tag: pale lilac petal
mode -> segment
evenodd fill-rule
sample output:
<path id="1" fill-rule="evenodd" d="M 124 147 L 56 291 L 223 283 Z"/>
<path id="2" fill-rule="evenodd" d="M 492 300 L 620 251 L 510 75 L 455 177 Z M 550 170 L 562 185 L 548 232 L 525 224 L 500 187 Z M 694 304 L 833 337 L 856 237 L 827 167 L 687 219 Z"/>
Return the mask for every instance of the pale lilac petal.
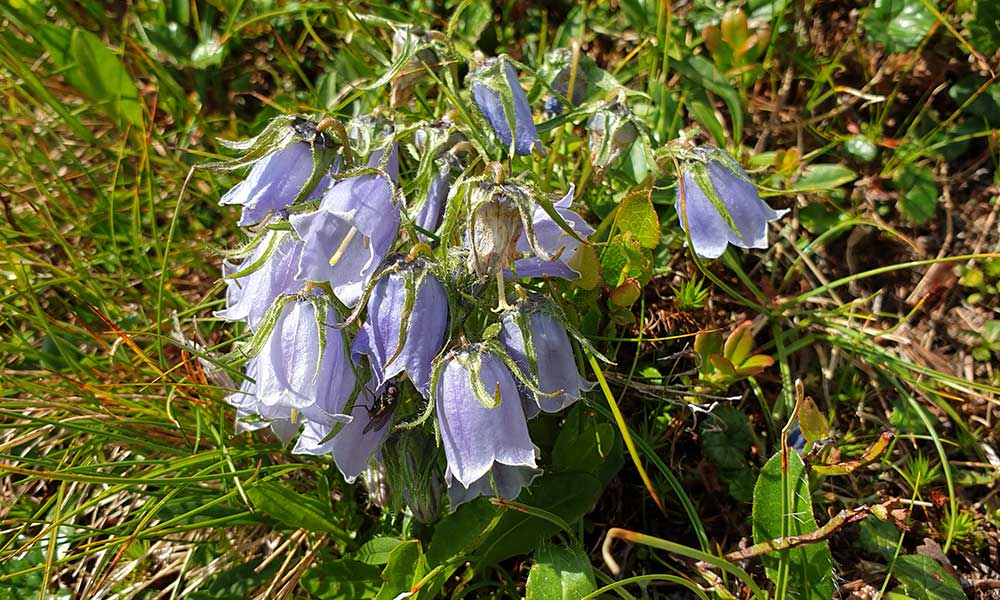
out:
<path id="1" fill-rule="evenodd" d="M 736 172 L 718 159 L 712 158 L 704 166 L 711 186 L 722 202 L 739 232 L 733 231 L 688 170 L 682 173 L 685 202 L 683 204 L 679 185 L 675 205 L 682 228 L 690 228 L 691 241 L 697 254 L 705 258 L 718 258 L 730 243 L 738 247 L 763 249 L 767 247 L 767 223 L 783 216 L 788 210 L 772 210 L 761 198 L 745 172 L 734 161 L 731 165 Z M 684 207 L 687 211 L 685 220 Z"/>
<path id="2" fill-rule="evenodd" d="M 695 251 L 699 256 L 712 259 L 717 258 L 724 252 L 733 233 L 721 215 L 695 181 L 691 175 L 683 173 L 684 201 L 682 205 L 681 191 L 679 187 L 675 204 L 680 220 L 682 228 L 689 228 L 691 240 Z M 686 207 L 686 225 L 684 209 Z"/>
<path id="3" fill-rule="evenodd" d="M 533 120 L 532 111 L 512 65 L 504 59 L 502 67 L 513 98 L 515 131 L 515 153 L 519 155 L 530 155 L 535 147 L 541 145 Z M 509 147 L 511 143 L 511 129 L 501 101 L 500 92 L 489 87 L 478 80 L 474 80 L 471 88 L 473 100 L 504 146 Z"/>
<path id="4" fill-rule="evenodd" d="M 536 206 L 533 216 L 533 227 L 536 239 L 540 247 L 550 256 L 556 258 L 547 261 L 537 257 L 529 257 L 516 260 L 514 264 L 518 277 L 527 278 L 547 276 L 568 279 L 577 279 L 581 274 L 568 265 L 582 244 L 567 232 L 549 216 L 541 206 Z M 580 215 L 569 208 L 576 188 L 572 185 L 567 194 L 553 205 L 557 212 L 580 238 L 585 240 L 595 230 L 587 224 Z M 517 250 L 522 253 L 533 252 L 528 239 L 527 233 L 523 231 L 517 243 Z"/>
<path id="5" fill-rule="evenodd" d="M 359 398 L 353 409 L 353 419 L 347 423 L 330 440 L 322 441 L 330 434 L 331 426 L 307 421 L 293 453 L 317 455 L 331 454 L 336 464 L 348 483 L 353 483 L 369 464 L 373 456 L 391 430 L 389 425 L 364 432 L 371 420 L 367 412 L 367 408 Z"/>
<path id="6" fill-rule="evenodd" d="M 525 336 L 513 313 L 508 313 L 503 320 L 499 339 L 526 378 L 536 382 L 539 389 L 546 394 L 555 394 L 554 396 L 529 393 L 542 410 L 549 413 L 559 412 L 581 398 L 583 393 L 593 388 L 594 384 L 583 379 L 578 371 L 566 328 L 550 315 L 540 310 L 531 314 L 528 335 L 534 347 L 537 372 L 532 372 L 525 342 Z"/>
<path id="7" fill-rule="evenodd" d="M 257 247 L 252 254 L 237 265 L 227 262 L 223 264 L 223 276 L 229 277 L 248 268 L 259 261 L 272 242 L 275 236 L 282 236 L 270 257 L 256 270 L 241 277 L 227 280 L 227 309 L 215 312 L 215 316 L 230 321 L 246 321 L 252 331 L 256 329 L 267 311 L 278 296 L 296 293 L 302 286 L 302 282 L 295 279 L 295 268 L 300 259 L 302 244 L 289 236 L 272 231 Z"/>
<path id="8" fill-rule="evenodd" d="M 429 394 L 432 361 L 441 350 L 447 326 L 448 308 L 446 293 L 442 285 L 430 275 L 425 275 L 419 282 L 408 323 L 404 344 L 395 357 L 403 327 L 404 310 L 406 302 L 406 276 L 401 273 L 391 273 L 380 280 L 374 287 L 368 302 L 368 316 L 352 345 L 352 355 L 357 360 L 362 353 L 368 355 L 375 385 L 380 387 L 387 381 L 398 376 L 405 370 L 414 385 L 426 398 Z"/>
<path id="9" fill-rule="evenodd" d="M 243 213 L 238 224 L 243 227 L 257 223 L 265 217 L 267 213 L 286 209 L 291 205 L 311 176 L 314 165 L 311 146 L 303 142 L 295 142 L 264 157 L 254 164 L 247 178 L 229 190 L 220 201 L 221 205 L 237 204 L 243 206 Z"/>
<path id="10" fill-rule="evenodd" d="M 393 203 L 393 183 L 381 175 L 364 175 L 337 182 L 324 196 L 317 211 L 301 215 L 292 215 L 290 223 L 304 243 L 297 277 L 311 281 L 325 281 L 330 283 L 340 301 L 349 306 L 357 303 L 371 274 L 375 271 L 393 244 L 400 222 L 399 210 Z M 340 253 L 333 266 L 329 262 Z"/>
<path id="11" fill-rule="evenodd" d="M 486 408 L 474 395 L 470 377 L 474 376 L 457 355 L 447 359 L 441 370 L 436 391 L 437 416 L 448 465 L 447 473 L 467 488 L 490 471 L 495 463 L 536 468 L 534 448 L 529 436 L 517 388 L 512 375 L 500 359 L 484 351 L 479 376 L 486 390 L 500 390 L 501 404 L 495 408 Z"/>

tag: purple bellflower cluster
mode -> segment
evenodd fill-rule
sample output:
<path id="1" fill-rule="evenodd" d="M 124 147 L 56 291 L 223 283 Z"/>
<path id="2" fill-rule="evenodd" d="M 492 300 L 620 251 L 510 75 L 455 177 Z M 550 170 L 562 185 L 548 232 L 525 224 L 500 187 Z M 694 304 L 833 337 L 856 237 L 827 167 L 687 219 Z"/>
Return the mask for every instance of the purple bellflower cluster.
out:
<path id="1" fill-rule="evenodd" d="M 248 175 L 221 198 L 220 204 L 241 206 L 239 221 L 250 241 L 226 258 L 221 270 L 228 289 L 219 319 L 245 324 L 238 346 L 245 378 L 226 400 L 237 409 L 237 432 L 269 428 L 293 453 L 330 457 L 348 482 L 372 473 L 371 497 L 406 507 L 421 521 L 435 519 L 445 498 L 452 508 L 486 494 L 513 500 L 539 473 L 543 457 L 529 436 L 528 421 L 542 414 L 560 414 L 594 386 L 580 374 L 572 340 L 585 343 L 568 323 L 554 290 L 571 288 L 592 265 L 589 238 L 595 231 L 573 207 L 575 186 L 547 192 L 530 169 L 511 175 L 517 157 L 545 154 L 534 120 L 534 113 L 512 60 L 502 55 L 471 69 L 458 96 L 475 111 L 446 110 L 427 121 L 362 114 L 346 121 L 291 116 L 274 119 L 256 139 L 228 145 L 244 155 L 215 169 L 249 168 Z M 722 152 L 696 151 L 683 173 L 677 208 L 697 254 L 715 258 L 730 244 L 763 248 L 767 223 L 783 214 L 764 205 L 741 168 Z M 392 106 L 410 102 L 416 85 L 454 55 L 438 33 L 408 30 L 398 32 L 391 76 Z M 647 133 L 618 92 L 616 101 L 593 100 L 591 158 L 598 174 Z M 589 88 L 586 69 L 568 71 L 562 59 L 549 89 L 562 96 L 556 104 L 585 105 Z"/>

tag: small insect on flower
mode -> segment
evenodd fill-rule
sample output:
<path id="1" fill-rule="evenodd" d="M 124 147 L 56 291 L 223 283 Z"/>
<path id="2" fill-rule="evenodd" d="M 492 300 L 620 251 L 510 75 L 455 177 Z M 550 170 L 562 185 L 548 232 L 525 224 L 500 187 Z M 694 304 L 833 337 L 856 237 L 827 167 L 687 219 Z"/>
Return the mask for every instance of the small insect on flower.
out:
<path id="1" fill-rule="evenodd" d="M 380 394 L 374 396 L 372 405 L 368 410 L 370 420 L 361 433 L 365 434 L 371 431 L 380 431 L 390 422 L 394 406 L 399 398 L 400 390 L 398 385 L 398 381 L 394 378 L 387 381 L 384 391 Z"/>

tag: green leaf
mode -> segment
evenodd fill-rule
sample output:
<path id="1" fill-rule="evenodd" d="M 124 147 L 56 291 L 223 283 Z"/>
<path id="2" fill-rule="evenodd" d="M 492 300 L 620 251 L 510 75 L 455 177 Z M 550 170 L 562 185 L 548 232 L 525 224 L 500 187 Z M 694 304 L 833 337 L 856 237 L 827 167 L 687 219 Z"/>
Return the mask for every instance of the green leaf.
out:
<path id="1" fill-rule="evenodd" d="M 694 349 L 699 358 L 699 371 L 701 375 L 706 376 L 714 372 L 714 367 L 709 359 L 713 355 L 721 353 L 723 346 L 723 340 L 720 332 L 717 331 L 701 332 L 695 336 Z"/>
<path id="2" fill-rule="evenodd" d="M 811 397 L 806 396 L 799 410 L 798 417 L 801 433 L 806 440 L 810 442 L 815 442 L 825 437 L 829 434 L 829 424 L 827 418 L 819 409 Z"/>
<path id="3" fill-rule="evenodd" d="M 725 146 L 726 142 L 725 128 L 708 102 L 697 97 L 697 95 L 686 99 L 685 104 L 695 121 L 707 129 L 715 144 L 719 146 Z"/>
<path id="4" fill-rule="evenodd" d="M 628 232 L 641 248 L 654 249 L 660 242 L 660 227 L 658 215 L 647 194 L 643 192 L 627 194 L 619 205 L 615 220 L 616 227 L 623 233 Z"/>
<path id="5" fill-rule="evenodd" d="M 974 19 L 966 25 L 970 33 L 969 40 L 974 47 L 983 54 L 991 54 L 1000 49 L 1000 4 L 994 0 L 977 0 Z"/>
<path id="6" fill-rule="evenodd" d="M 728 109 L 732 124 L 733 138 L 739 141 L 742 137 L 743 115 L 743 109 L 738 90 L 718 71 L 713 62 L 700 55 L 691 55 L 680 61 L 670 60 L 670 67 L 680 74 L 689 87 L 696 89 L 704 89 L 722 98 Z M 722 141 L 716 140 L 720 146 L 724 144 L 724 137 Z"/>
<path id="7" fill-rule="evenodd" d="M 752 444 L 752 440 L 748 418 L 741 412 L 732 406 L 722 405 L 712 411 L 712 415 L 701 424 L 701 441 L 704 452 L 710 458 L 723 470 L 735 471 L 747 470 L 746 454 Z"/>
<path id="8" fill-rule="evenodd" d="M 419 540 L 406 540 L 395 547 L 389 555 L 389 559 L 381 575 L 384 582 L 376 597 L 377 600 L 392 600 L 402 593 L 409 591 L 418 578 L 426 571 L 424 559 L 421 546 Z"/>
<path id="9" fill-rule="evenodd" d="M 863 21 L 863 29 L 868 38 L 885 46 L 890 53 L 901 53 L 915 48 L 931 30 L 935 21 L 933 13 L 919 0 L 876 0 Z"/>
<path id="10" fill-rule="evenodd" d="M 782 457 L 780 451 L 772 456 L 760 473 L 754 492 L 752 515 L 754 542 L 759 543 L 790 535 L 802 535 L 817 530 L 817 525 L 813 513 L 804 463 L 797 452 L 788 452 L 788 471 L 785 475 L 790 493 L 786 503 L 782 481 Z M 768 578 L 776 583 L 787 582 L 789 594 L 799 598 L 830 600 L 834 593 L 832 557 L 826 540 L 816 543 L 766 554 L 762 556 Z M 788 569 L 779 575 L 779 569 L 785 565 Z"/>
<path id="11" fill-rule="evenodd" d="M 906 164 L 894 177 L 893 182 L 903 195 L 898 204 L 899 211 L 913 223 L 919 225 L 924 223 L 934 216 L 939 195 L 932 171 L 927 166 Z"/>
<path id="12" fill-rule="evenodd" d="M 607 284 L 614 287 L 621 285 L 627 279 L 632 278 L 643 281 L 650 277 L 651 259 L 648 252 L 643 250 L 637 241 L 632 238 L 630 234 L 624 235 L 616 235 L 605 247 L 600 257 L 602 276 Z"/>
<path id="13" fill-rule="evenodd" d="M 753 336 L 751 331 L 749 322 L 745 322 L 731 332 L 727 339 L 723 350 L 723 354 L 733 365 L 737 366 L 741 365 L 750 355 L 753 345 Z"/>
<path id="14" fill-rule="evenodd" d="M 873 516 L 869 516 L 858 525 L 858 545 L 865 550 L 878 555 L 889 561 L 895 554 L 899 536 L 899 530 L 889 522 L 881 520 Z"/>
<path id="15" fill-rule="evenodd" d="M 842 165 L 836 164 L 820 164 L 810 164 L 805 168 L 801 177 L 788 192 L 820 192 L 834 190 L 855 180 L 858 176 L 854 171 Z"/>
<path id="16" fill-rule="evenodd" d="M 368 541 L 352 554 L 353 558 L 370 565 L 379 565 L 386 564 L 392 551 L 402 542 L 399 538 L 389 537 L 377 537 Z"/>
<path id="17" fill-rule="evenodd" d="M 538 478 L 517 498 L 518 502 L 553 513 L 569 523 L 574 522 L 592 509 L 603 489 L 603 483 L 591 473 L 573 471 L 569 472 L 546 474 Z M 482 567 L 516 555 L 529 553 L 542 541 L 557 533 L 560 528 L 550 521 L 514 510 L 507 510 L 497 525 L 486 537 L 477 552 L 476 562 Z"/>
<path id="18" fill-rule="evenodd" d="M 799 209 L 797 215 L 800 222 L 805 229 L 810 233 L 814 235 L 818 235 L 830 229 L 847 218 L 843 211 L 825 202 L 819 201 L 809 202 L 805 207 Z"/>
<path id="19" fill-rule="evenodd" d="M 930 557 L 921 555 L 905 555 L 899 557 L 895 563 L 893 571 L 894 576 L 899 580 L 905 593 L 916 600 L 963 600 L 967 598 L 960 584 L 935 560 Z"/>
<path id="20" fill-rule="evenodd" d="M 543 544 L 535 553 L 535 564 L 531 567 L 526 584 L 526 600 L 576 600 L 595 590 L 596 584 L 592 566 L 586 554 L 578 548 L 547 544 Z"/>
<path id="21" fill-rule="evenodd" d="M 443 518 L 435 527 L 427 553 L 428 564 L 433 567 L 439 565 L 456 556 L 474 551 L 474 544 L 485 531 L 491 521 L 501 509 L 494 506 L 484 497 L 461 505 L 454 513 Z"/>
<path id="22" fill-rule="evenodd" d="M 276 481 L 269 481 L 246 489 L 247 495 L 255 509 L 267 513 L 283 524 L 296 529 L 301 528 L 314 531 L 331 533 L 343 539 L 351 537 L 327 517 L 331 512 L 329 505 L 315 497 L 298 493 Z"/>
<path id="23" fill-rule="evenodd" d="M 68 29 L 53 24 L 37 23 L 36 37 L 48 50 L 52 61 L 62 72 L 67 81 L 119 123 L 126 122 L 134 126 L 142 126 L 142 112 L 138 91 L 130 75 L 116 54 L 110 51 L 96 35 L 80 28 Z"/>
<path id="24" fill-rule="evenodd" d="M 350 600 L 374 597 L 380 583 L 379 577 L 380 571 L 378 567 L 351 559 L 334 559 L 321 562 L 304 573 L 299 584 L 313 597 L 322 600 Z"/>

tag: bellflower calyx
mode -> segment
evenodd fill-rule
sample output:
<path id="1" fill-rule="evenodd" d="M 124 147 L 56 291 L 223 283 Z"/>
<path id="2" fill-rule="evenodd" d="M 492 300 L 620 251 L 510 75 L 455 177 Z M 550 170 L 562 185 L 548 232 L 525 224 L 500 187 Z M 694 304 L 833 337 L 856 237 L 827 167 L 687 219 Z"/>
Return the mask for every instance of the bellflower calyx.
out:
<path id="1" fill-rule="evenodd" d="M 302 244 L 286 232 L 269 231 L 258 242 L 251 254 L 238 264 L 227 261 L 223 263 L 223 275 L 227 282 L 226 308 L 215 313 L 216 317 L 231 321 L 246 321 L 251 331 L 256 330 L 268 309 L 279 296 L 296 293 L 302 287 L 302 283 L 293 277 L 301 254 Z"/>

